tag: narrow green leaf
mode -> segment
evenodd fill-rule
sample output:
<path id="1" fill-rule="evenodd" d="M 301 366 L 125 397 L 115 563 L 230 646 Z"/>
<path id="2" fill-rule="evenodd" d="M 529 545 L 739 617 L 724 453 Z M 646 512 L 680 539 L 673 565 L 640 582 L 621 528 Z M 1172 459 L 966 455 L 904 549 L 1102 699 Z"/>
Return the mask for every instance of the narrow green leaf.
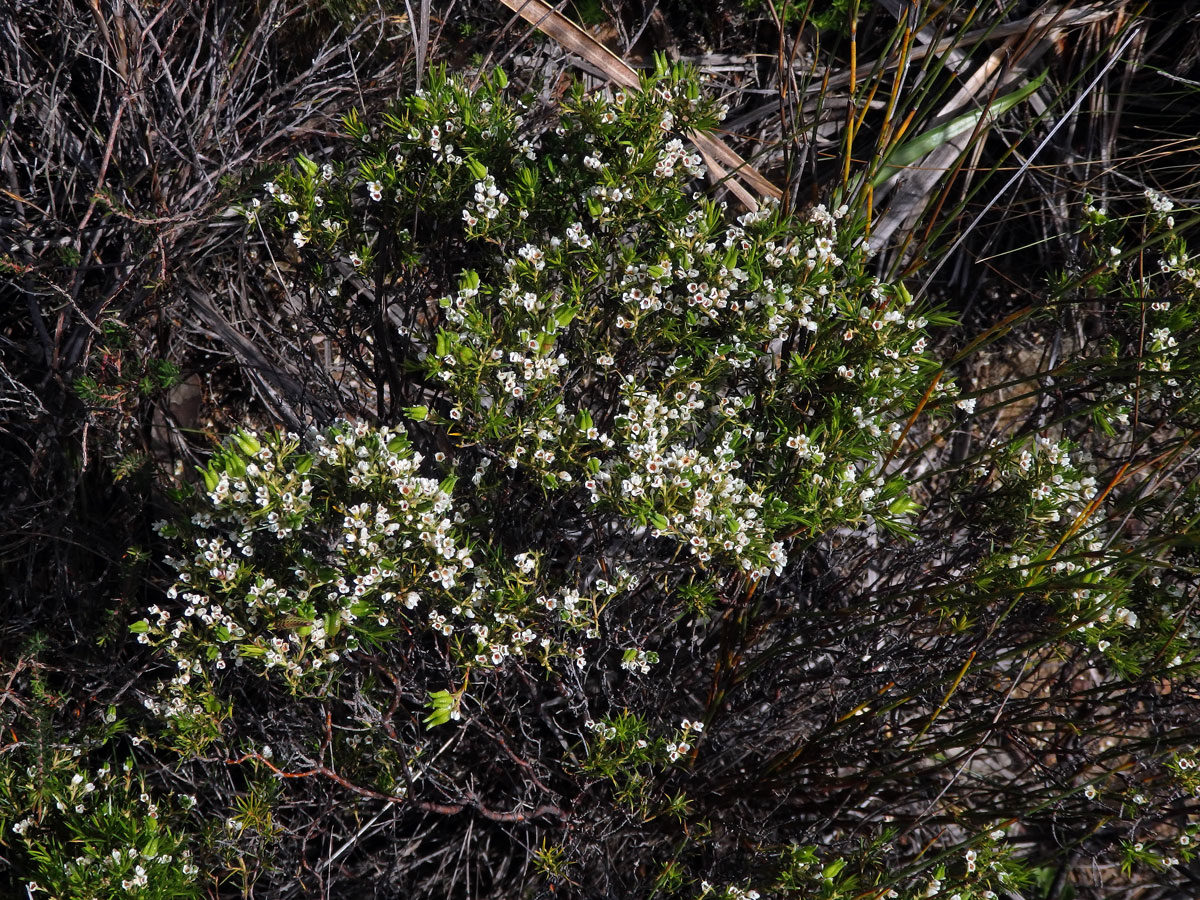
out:
<path id="1" fill-rule="evenodd" d="M 887 158 L 886 164 L 882 166 L 872 180 L 872 187 L 878 188 L 897 175 L 900 170 L 922 158 L 959 135 L 974 129 L 983 115 L 997 116 L 1009 110 L 1027 98 L 1042 85 L 1048 73 L 1044 72 L 1035 79 L 1016 91 L 997 99 L 985 110 L 975 110 L 959 116 L 908 141 L 893 149 Z"/>

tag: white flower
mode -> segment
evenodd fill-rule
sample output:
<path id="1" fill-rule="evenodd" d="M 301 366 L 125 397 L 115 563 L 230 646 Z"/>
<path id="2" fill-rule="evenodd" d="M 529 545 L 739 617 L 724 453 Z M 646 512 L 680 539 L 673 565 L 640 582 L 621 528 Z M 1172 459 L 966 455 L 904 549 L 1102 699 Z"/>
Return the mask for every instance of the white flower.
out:
<path id="1" fill-rule="evenodd" d="M 809 438 L 804 434 L 792 435 L 787 439 L 786 443 L 789 448 L 797 450 L 799 454 L 803 455 L 808 453 L 811 448 L 811 443 Z"/>

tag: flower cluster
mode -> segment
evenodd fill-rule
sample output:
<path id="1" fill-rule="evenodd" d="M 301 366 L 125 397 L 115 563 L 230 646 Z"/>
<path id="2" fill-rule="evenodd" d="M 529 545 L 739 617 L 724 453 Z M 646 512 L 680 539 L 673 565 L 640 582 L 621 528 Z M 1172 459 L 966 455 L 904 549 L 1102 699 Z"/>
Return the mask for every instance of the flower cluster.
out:
<path id="1" fill-rule="evenodd" d="M 141 642 L 162 648 L 178 669 L 159 698 L 146 698 L 148 708 L 171 718 L 204 715 L 206 697 L 227 669 L 249 666 L 298 690 L 349 652 L 390 641 L 400 633 L 423 631 L 444 637 L 463 668 L 503 666 L 509 658 L 564 656 L 581 665 L 582 654 L 562 645 L 567 635 L 595 630 L 594 597 L 568 585 L 552 596 L 531 593 L 538 580 L 536 558 L 523 552 L 510 560 L 495 552 L 478 552 L 455 494 L 455 477 L 430 478 L 425 458 L 413 448 L 404 430 L 345 423 L 306 435 L 240 433 L 218 452 L 204 473 L 206 507 L 185 524 L 159 523 L 162 534 L 185 542 L 186 555 L 168 559 L 178 574 L 164 605 L 155 604 L 133 629 Z M 596 589 L 608 597 L 621 589 L 616 582 L 601 579 Z"/>
<path id="2" fill-rule="evenodd" d="M 1076 517 L 1095 496 L 1097 485 L 1095 477 L 1083 471 L 1087 463 L 1080 451 L 1074 449 L 1070 442 L 1037 436 L 1031 443 L 1008 458 L 993 485 L 994 489 L 1015 488 L 1027 494 L 1030 501 L 1029 513 L 1034 519 L 1055 523 L 1064 519 L 1069 522 Z"/>
<path id="3" fill-rule="evenodd" d="M 690 756 L 703 730 L 702 723 L 684 719 L 676 730 L 668 736 L 655 736 L 645 718 L 628 713 L 623 713 L 603 719 L 584 721 L 584 729 L 592 735 L 587 751 L 585 769 L 593 774 L 607 777 L 616 788 L 628 790 L 631 784 L 642 784 L 639 772 L 648 773 L 666 767 Z M 642 803 L 646 798 L 638 798 Z"/>
<path id="4" fill-rule="evenodd" d="M 199 896 L 198 865 L 174 829 L 175 817 L 185 814 L 195 800 L 189 796 L 165 797 L 152 795 L 130 759 L 117 766 L 105 762 L 92 769 L 82 764 L 77 748 L 73 753 L 62 750 L 29 758 L 23 771 L 15 771 L 0 789 L 0 821 L 11 822 L 5 843 L 33 859 L 36 881 L 28 885 L 32 896 L 87 899 L 107 897 L 182 898 Z"/>
<path id="5" fill-rule="evenodd" d="M 147 622 L 148 639 L 174 652 L 190 640 L 185 677 L 216 678 L 217 662 L 235 657 L 291 682 L 353 659 L 355 649 L 424 642 L 443 650 L 459 666 L 452 689 L 432 692 L 428 725 L 490 714 L 464 701 L 468 678 L 500 668 L 530 676 L 545 663 L 577 719 L 552 723 L 587 746 L 563 764 L 606 784 L 618 806 L 648 820 L 665 813 L 683 818 L 690 800 L 664 789 L 695 761 L 699 722 L 664 732 L 653 670 L 660 652 L 676 666 L 684 645 L 662 640 L 681 620 L 720 629 L 712 607 L 751 596 L 776 599 L 808 576 L 798 563 L 815 544 L 911 534 L 922 526 L 908 477 L 923 477 L 908 450 L 931 438 L 929 421 L 973 417 L 985 389 L 963 395 L 931 351 L 929 331 L 949 319 L 872 274 L 863 225 L 846 205 L 790 215 L 770 201 L 737 216 L 695 183 L 704 168 L 684 136 L 720 118 L 685 75 L 662 65 L 637 93 L 573 88 L 554 116 L 534 117 L 503 92 L 503 78 L 483 78 L 477 91 L 442 75 L 377 123 L 348 122 L 355 145 L 328 189 L 303 165 L 276 178 L 278 193 L 265 204 L 286 239 L 315 201 L 349 211 L 330 240 L 309 229 L 299 266 L 381 306 L 404 340 L 400 368 L 414 377 L 372 398 L 409 422 L 403 429 L 350 428 L 305 439 L 306 469 L 276 464 L 292 480 L 276 489 L 222 463 L 210 472 L 209 501 L 263 509 L 249 527 L 214 509 L 198 522 L 173 600 L 187 600 L 200 624 L 175 632 L 177 619 Z M 1062 632 L 1104 652 L 1152 618 L 1103 532 L 1104 493 L 1072 431 L 1055 425 L 1025 443 L 998 442 L 953 472 L 1023 527 L 1020 538 L 982 555 L 929 572 L 959 583 L 921 602 L 924 610 L 983 591 L 985 578 L 1010 597 L 1035 596 Z M 1002 854 L 971 845 L 949 873 L 925 874 L 909 895 L 951 890 L 984 897 Z M 1145 369 L 1167 379 L 1184 360 L 1179 325 L 1162 317 L 1146 333 Z M 815 890 L 820 866 L 805 858 L 774 886 L 755 880 L 757 891 Z M 397 266 L 439 272 L 428 303 L 401 292 Z M 194 626 L 219 650 L 198 671 Z M 441 222 L 435 240 L 406 231 L 425 218 Z M 976 626 L 967 613 L 945 619 L 964 632 Z M 874 702 L 849 717 L 871 726 Z M 375 323 L 361 341 L 382 352 Z"/>
<path id="6" fill-rule="evenodd" d="M 458 291 L 441 299 L 442 318 L 404 336 L 418 343 L 428 375 L 450 392 L 446 408 L 413 410 L 418 420 L 451 424 L 459 440 L 488 448 L 486 458 L 535 475 L 550 489 L 584 488 L 596 510 L 616 515 L 628 530 L 678 542 L 704 567 L 722 561 L 753 579 L 783 572 L 789 558 L 785 534 L 816 535 L 848 523 L 903 529 L 904 483 L 879 471 L 917 397 L 924 393 L 938 364 L 926 355 L 925 329 L 932 319 L 902 288 L 880 283 L 864 272 L 866 249 L 846 225 L 848 207 L 815 207 L 805 219 L 789 218 L 769 202 L 729 223 L 722 205 L 696 195 L 690 182 L 703 171 L 699 159 L 672 130 L 713 124 L 722 112 L 700 96 L 685 73 L 663 67 L 638 94 L 572 91 L 558 117 L 530 136 L 520 107 L 502 96 L 503 79 L 487 80 L 476 94 L 441 76 L 384 122 L 378 137 L 359 121 L 347 123 L 368 148 L 357 170 L 366 185 L 398 198 L 347 230 L 341 248 L 324 244 L 319 252 L 368 260 L 388 221 L 401 228 L 413 204 L 453 211 L 475 253 L 473 267 L 460 270 Z M 303 198 L 315 189 L 302 168 L 277 180 Z M 958 395 L 948 378 L 933 387 L 931 410 Z M 443 158 L 447 134 L 459 137 L 461 164 Z M 623 409 L 615 416 L 602 411 L 618 398 Z M 745 451 L 754 450 L 755 466 L 743 466 Z"/>
<path id="7" fill-rule="evenodd" d="M 614 505 L 646 510 L 657 537 L 672 537 L 685 544 L 701 563 L 711 559 L 714 551 L 730 557 L 757 579 L 772 569 L 779 573 L 787 561 L 781 542 L 772 540 L 761 512 L 766 498 L 739 477 L 741 430 L 727 430 L 709 453 L 681 444 L 665 445 L 679 427 L 691 424 L 693 411 L 706 405 L 697 398 L 697 384 L 676 393 L 670 406 L 649 392 L 630 390 L 624 398 L 625 412 L 616 419 L 623 452 L 586 482 L 595 503 L 607 498 Z M 766 557 L 761 563 L 754 551 Z"/>

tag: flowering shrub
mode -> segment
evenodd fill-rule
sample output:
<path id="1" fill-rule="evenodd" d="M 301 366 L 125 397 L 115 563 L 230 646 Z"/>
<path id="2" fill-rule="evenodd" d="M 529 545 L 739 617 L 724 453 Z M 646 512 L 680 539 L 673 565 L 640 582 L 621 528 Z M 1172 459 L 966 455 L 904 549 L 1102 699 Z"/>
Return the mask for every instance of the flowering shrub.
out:
<path id="1" fill-rule="evenodd" d="M 178 583 L 167 592 L 167 599 L 185 604 L 181 615 L 155 605 L 135 628 L 141 642 L 163 647 L 179 669 L 164 691 L 167 701 L 147 697 L 146 706 L 190 730 L 212 710 L 204 701 L 227 667 L 244 667 L 280 678 L 295 691 L 320 689 L 326 671 L 348 652 L 385 647 L 421 632 L 448 638 L 447 649 L 465 681 L 473 667 L 494 668 L 514 656 L 545 664 L 560 656 L 577 665 L 583 658 L 564 643 L 573 632 L 593 631 L 598 605 L 619 588 L 601 579 L 599 598 L 568 588 L 554 597 L 530 593 L 538 578 L 536 558 L 525 551 L 509 559 L 486 546 L 475 546 L 462 504 L 456 504 L 452 474 L 441 481 L 419 475 L 423 459 L 402 431 L 359 424 L 309 434 L 310 453 L 301 453 L 296 435 L 241 433 L 215 456 L 204 474 L 209 509 L 183 525 L 160 522 L 160 532 L 170 537 L 192 534 L 189 557 L 169 560 L 178 572 Z M 433 715 L 433 722 L 459 717 L 458 697 Z"/>
<path id="2" fill-rule="evenodd" d="M 473 840 L 474 821 L 519 838 L 545 880 L 593 896 L 999 896 L 1042 879 L 1041 828 L 1092 828 L 1101 816 L 1116 816 L 1125 832 L 1087 850 L 1134 860 L 1188 783 L 1188 766 L 1163 756 L 1137 694 L 1194 669 L 1188 574 L 1160 575 L 1195 510 L 1195 482 L 1156 463 L 1181 447 L 1195 405 L 1179 374 L 1194 365 L 1190 304 L 1163 307 L 1133 354 L 1123 336 L 1046 374 L 1030 424 L 996 429 L 964 458 L 939 451 L 954 428 L 978 427 L 1007 406 L 985 382 L 962 395 L 950 369 L 929 347 L 950 320 L 870 273 L 861 217 L 845 205 L 793 215 L 772 204 L 736 215 L 696 189 L 704 164 L 679 135 L 715 126 L 722 112 L 683 70 L 661 66 L 637 91 L 570 91 L 549 120 L 509 94 L 499 73 L 474 88 L 441 74 L 376 122 L 351 116 L 345 154 L 278 170 L 244 208 L 251 228 L 271 227 L 272 258 L 292 258 L 290 274 L 269 266 L 354 375 L 336 385 L 356 416 L 298 434 L 240 431 L 214 453 L 185 515 L 158 528 L 172 544 L 173 585 L 133 628 L 172 673 L 143 703 L 169 725 L 177 748 L 294 785 L 325 784 L 335 809 L 349 796 L 406 810 L 393 839 L 432 819 L 445 847 Z M 1162 274 L 1187 278 L 1186 249 L 1176 247 Z M 1022 754 L 1044 746 L 1062 762 L 1022 767 Z M 1169 434 L 1161 447 L 1141 432 L 1153 411 Z M 1096 695 L 1054 687 L 1097 672 Z M 408 886 L 434 893 L 444 885 L 415 867 Z M 483 891 L 506 892 L 502 868 L 480 876 Z M 228 840 L 244 849 L 267 832 L 235 828 Z M 1181 500 L 1153 507 L 1166 478 Z M 1101 694 L 1114 713 L 1085 726 Z"/>
<path id="3" fill-rule="evenodd" d="M 148 785 L 133 757 L 114 756 L 114 736 L 124 727 L 110 706 L 100 727 L 66 734 L 53 728 L 47 710 L 38 706 L 37 715 L 6 750 L 0 776 L 0 833 L 8 853 L 28 861 L 28 896 L 56 900 L 106 900 L 110 898 L 138 897 L 159 900 L 200 897 L 202 887 L 185 820 L 196 801 L 195 795 L 164 792 Z"/>
<path id="4" fill-rule="evenodd" d="M 869 523 L 903 529 L 903 482 L 883 478 L 880 466 L 938 365 L 925 354 L 928 312 L 915 308 L 906 292 L 867 276 L 859 237 L 837 227 L 848 211 L 818 208 L 803 222 L 767 206 L 727 224 L 720 208 L 689 188 L 701 165 L 671 134 L 676 126 L 710 127 L 717 113 L 679 73 L 663 71 L 639 94 L 587 95 L 577 85 L 554 129 L 521 138 L 529 127 L 493 88 L 473 97 L 458 83 L 439 78 L 373 132 L 356 120 L 347 124 L 365 152 L 357 170 L 305 162 L 267 185 L 277 222 L 307 247 L 318 289 L 337 297 L 351 275 L 386 281 L 395 276 L 379 271 L 407 235 L 404 224 L 431 212 L 464 219 L 460 268 L 448 274 L 458 287 L 439 300 L 439 315 L 414 315 L 399 326 L 425 377 L 424 404 L 407 409 L 408 417 L 440 426 L 479 459 L 474 484 L 483 491 L 503 466 L 536 477 L 548 491 L 585 488 L 594 507 L 685 546 L 699 564 L 713 560 L 742 569 L 751 579 L 782 570 L 787 552 L 779 536 L 810 538 L 842 525 Z M 364 221 L 318 216 L 318 210 L 343 209 L 360 190 L 372 199 Z M 955 393 L 947 380 L 935 387 L 933 409 Z"/>

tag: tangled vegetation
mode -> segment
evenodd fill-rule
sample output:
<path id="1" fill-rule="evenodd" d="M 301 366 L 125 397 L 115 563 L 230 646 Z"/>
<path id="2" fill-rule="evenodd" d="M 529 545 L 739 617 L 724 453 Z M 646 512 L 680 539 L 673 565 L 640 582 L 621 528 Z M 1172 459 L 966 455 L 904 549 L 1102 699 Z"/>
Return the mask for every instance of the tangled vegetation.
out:
<path id="1" fill-rule="evenodd" d="M 1173 898 L 1190 889 L 1198 839 L 1196 530 L 1200 517 L 1200 274 L 1187 244 L 1195 220 L 1180 191 L 1149 184 L 1103 199 L 1091 181 L 1063 201 L 1074 218 L 1040 277 L 981 308 L 938 274 L 944 262 L 985 256 L 971 234 L 993 209 L 953 169 L 928 207 L 911 207 L 901 172 L 984 151 L 992 121 L 1033 117 L 990 163 L 994 172 L 1054 117 L 1024 109 L 1047 83 L 1062 83 L 1064 107 L 1083 79 L 1028 71 L 1024 88 L 999 81 L 971 114 L 935 113 L 948 89 L 928 53 L 912 85 L 882 64 L 848 94 L 852 113 L 835 153 L 783 106 L 777 156 L 755 161 L 786 186 L 775 199 L 732 187 L 696 136 L 737 132 L 751 101 L 722 98 L 702 69 L 656 54 L 636 85 L 558 76 L 533 60 L 439 60 L 430 22 L 469 40 L 497 24 L 471 11 L 439 22 L 405 5 L 404 60 L 382 46 L 392 19 L 352 5 L 228 4 L 228 13 L 128 3 L 119 37 L 80 3 L 66 33 L 103 44 L 121 78 L 142 78 L 143 100 L 117 99 L 92 171 L 119 169 L 120 189 L 38 182 L 54 153 L 96 139 L 47 125 L 34 152 L 3 131 L 3 150 L 29 178 L 4 194 L 23 233 L 2 258 L 21 311 L 4 314 L 8 547 L 0 551 L 13 601 L 0 656 L 0 880 L 30 898 L 325 896 L 752 898 Z M 892 28 L 853 4 L 809 11 L 851 23 L 890 53 L 916 33 L 1008 28 L 1016 13 L 965 3 Z M 156 90 L 192 114 L 158 137 L 119 124 Z M 735 14 L 815 42 L 838 37 L 770 4 Z M 838 46 L 806 48 L 819 104 L 835 101 Z M 182 156 L 144 180 L 129 173 L 149 153 L 223 159 L 221 172 L 187 176 Z M 40 111 L 46 86 L 9 74 L 4 89 L 20 125 Z M 25 30 L 5 34 L 9 71 L 37 72 L 47 53 Z M 1088 76 L 1102 78 L 1152 16 L 1124 19 Z M 321 87 L 300 149 L 285 141 L 299 86 Z M 217 40 L 186 62 L 157 30 L 165 21 Z M 156 43 L 161 70 L 134 63 L 123 40 Z M 885 119 L 869 119 L 872 92 L 896 77 Z M 909 105 L 928 127 L 908 138 L 893 114 Z M 226 69 L 238 98 L 193 76 Z M 854 135 L 874 129 L 873 157 L 863 166 Z"/>

